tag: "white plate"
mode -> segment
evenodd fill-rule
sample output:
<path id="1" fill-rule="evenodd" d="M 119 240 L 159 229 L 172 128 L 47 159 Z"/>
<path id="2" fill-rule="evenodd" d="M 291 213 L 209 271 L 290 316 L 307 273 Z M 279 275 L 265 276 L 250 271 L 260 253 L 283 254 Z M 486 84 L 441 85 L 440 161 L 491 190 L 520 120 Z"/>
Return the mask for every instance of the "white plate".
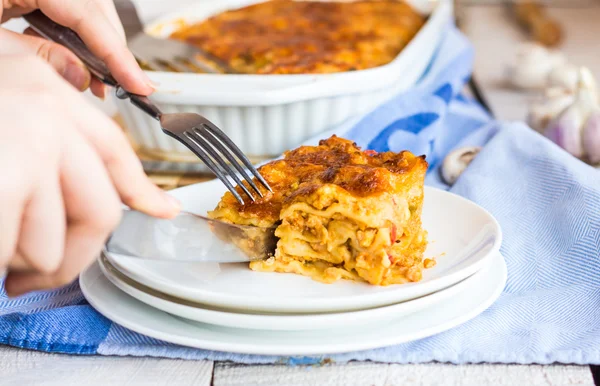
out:
<path id="1" fill-rule="evenodd" d="M 140 301 L 153 307 L 171 314 L 195 321 L 216 325 L 235 328 L 267 330 L 295 331 L 334 328 L 341 325 L 348 327 L 357 326 L 392 320 L 436 305 L 453 297 L 465 289 L 477 290 L 475 284 L 481 281 L 481 276 L 487 277 L 491 282 L 497 273 L 491 271 L 489 265 L 483 268 L 478 272 L 455 285 L 427 296 L 401 303 L 377 308 L 351 312 L 318 314 L 249 314 L 232 312 L 178 299 L 151 289 L 133 281 L 120 273 L 107 259 L 100 257 L 99 266 L 109 281 L 124 292 Z M 502 259 L 499 255 L 494 261 L 497 269 Z"/>
<path id="2" fill-rule="evenodd" d="M 328 312 L 357 310 L 393 304 L 430 294 L 453 285 L 477 272 L 489 258 L 499 251 L 502 236 L 500 226 L 491 214 L 475 204 L 459 196 L 437 189 L 426 187 L 423 215 L 423 225 L 429 233 L 430 244 L 424 255 L 437 258 L 437 264 L 433 269 L 424 270 L 422 282 L 380 287 L 345 280 L 329 285 L 314 281 L 310 278 L 292 274 L 253 272 L 244 264 L 222 264 L 217 273 L 214 265 L 151 261 L 108 254 L 109 260 L 122 272 L 139 283 L 169 295 L 196 302 L 223 308 L 260 312 Z M 193 213 L 204 214 L 215 206 L 225 189 L 219 180 L 185 187 L 170 192 L 182 202 L 185 209 Z M 205 272 L 214 272 L 210 276 Z"/>
<path id="3" fill-rule="evenodd" d="M 379 323 L 364 327 L 345 328 L 341 326 L 335 329 L 290 332 L 259 330 L 238 329 L 193 322 L 174 316 L 145 304 L 124 293 L 108 281 L 96 263 L 80 276 L 80 286 L 88 302 L 105 317 L 133 331 L 168 342 L 196 348 L 248 354 L 273 355 L 312 355 L 331 354 L 376 348 L 394 345 L 427 337 L 442 332 L 466 322 L 478 315 L 490 306 L 502 292 L 506 281 L 506 265 L 500 255 L 498 259 L 494 259 L 489 276 L 477 275 L 477 282 L 445 302 L 391 322 Z"/>

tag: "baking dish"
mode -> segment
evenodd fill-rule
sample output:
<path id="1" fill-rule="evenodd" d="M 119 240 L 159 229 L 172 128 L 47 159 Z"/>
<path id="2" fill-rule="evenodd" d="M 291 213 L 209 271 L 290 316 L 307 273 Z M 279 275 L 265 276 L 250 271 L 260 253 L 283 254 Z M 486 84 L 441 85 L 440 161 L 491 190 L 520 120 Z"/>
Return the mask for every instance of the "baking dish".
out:
<path id="1" fill-rule="evenodd" d="M 225 131 L 247 155 L 257 160 L 273 157 L 317 134 L 328 130 L 348 120 L 366 113 L 390 97 L 413 86 L 424 72 L 452 15 L 452 1 L 406 0 L 416 9 L 429 16 L 424 26 L 392 62 L 383 66 L 357 71 L 327 74 L 259 75 L 173 73 L 165 72 L 148 72 L 148 76 L 160 86 L 151 98 L 166 112 L 194 112 L 203 115 Z M 195 156 L 179 143 L 163 134 L 156 122 L 126 102 L 116 101 L 129 135 L 142 152 L 167 159 L 195 160 Z M 220 0 L 201 2 L 161 18 L 146 27 L 146 32 L 159 37 L 167 37 L 184 22 L 196 22 L 229 9 L 242 7 L 262 0 Z"/>

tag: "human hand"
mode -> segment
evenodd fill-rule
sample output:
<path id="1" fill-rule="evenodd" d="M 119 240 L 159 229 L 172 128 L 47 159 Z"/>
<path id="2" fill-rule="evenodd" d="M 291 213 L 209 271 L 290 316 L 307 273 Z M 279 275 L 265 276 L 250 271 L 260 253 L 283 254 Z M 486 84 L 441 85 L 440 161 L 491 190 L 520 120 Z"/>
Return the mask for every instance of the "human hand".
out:
<path id="1" fill-rule="evenodd" d="M 12 17 L 20 16 L 39 8 L 43 13 L 57 23 L 70 28 L 77 32 L 94 54 L 104 61 L 116 79 L 127 91 L 143 95 L 149 95 L 153 90 L 152 82 L 142 71 L 126 45 L 125 35 L 112 0 L 1 0 L 0 21 L 5 21 Z M 65 78 L 71 82 L 75 80 L 80 83 L 73 85 L 80 89 L 85 85 L 84 80 L 90 82 L 90 75 L 81 62 L 71 54 L 66 56 L 67 61 L 56 56 L 54 61 L 66 63 L 76 63 Z M 32 36 L 26 37 L 29 45 L 41 47 L 48 52 L 54 51 L 59 52 L 54 43 L 43 45 L 35 40 L 41 40 L 33 31 L 29 30 L 25 32 Z M 103 98 L 105 91 L 105 86 L 94 78 L 90 86 L 93 93 Z M 0 39 L 4 43 L 6 36 L 19 34 L 12 34 L 7 31 L 0 31 L 4 32 Z"/>
<path id="2" fill-rule="evenodd" d="M 31 291 L 60 286 L 68 283 L 97 256 L 111 231 L 120 220 L 121 201 L 133 208 L 154 216 L 167 218 L 176 215 L 179 209 L 178 204 L 152 184 L 144 174 L 140 163 L 121 130 L 112 120 L 85 100 L 74 88 L 70 86 L 44 61 L 31 55 L 14 55 L 3 51 L 7 46 L 0 46 L 0 174 L 0 268 L 9 268 L 4 288 L 11 297 Z"/>

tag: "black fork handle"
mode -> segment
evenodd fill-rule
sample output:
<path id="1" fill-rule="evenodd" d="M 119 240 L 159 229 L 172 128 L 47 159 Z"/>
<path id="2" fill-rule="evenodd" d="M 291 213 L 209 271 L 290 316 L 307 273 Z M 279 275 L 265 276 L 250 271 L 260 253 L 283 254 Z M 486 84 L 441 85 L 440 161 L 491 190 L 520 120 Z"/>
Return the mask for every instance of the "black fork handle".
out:
<path id="1" fill-rule="evenodd" d="M 104 83 L 113 87 L 117 87 L 118 83 L 114 78 L 104 62 L 94 55 L 87 47 L 78 35 L 72 30 L 54 22 L 46 16 L 41 11 L 37 10 L 33 12 L 25 15 L 23 17 L 35 31 L 47 39 L 55 42 L 64 46 L 73 52 L 88 68 L 90 72 Z"/>
<path id="2" fill-rule="evenodd" d="M 51 20 L 40 11 L 37 10 L 23 16 L 33 29 L 42 36 L 48 39 L 64 46 L 73 52 L 87 67 L 92 74 L 101 81 L 108 85 L 116 88 L 118 98 L 123 99 L 129 98 L 132 104 L 139 108 L 154 118 L 159 120 L 162 115 L 161 111 L 146 96 L 130 93 L 123 89 L 112 75 L 106 64 L 91 52 L 75 31 L 60 25 Z"/>

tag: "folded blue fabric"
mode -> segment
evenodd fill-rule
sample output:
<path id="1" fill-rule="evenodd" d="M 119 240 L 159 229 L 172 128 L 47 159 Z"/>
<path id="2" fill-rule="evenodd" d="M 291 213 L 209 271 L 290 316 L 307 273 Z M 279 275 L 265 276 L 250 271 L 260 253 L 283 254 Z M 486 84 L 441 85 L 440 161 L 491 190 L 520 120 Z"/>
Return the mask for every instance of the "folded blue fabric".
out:
<path id="1" fill-rule="evenodd" d="M 415 90 L 395 98 L 359 120 L 337 129 L 334 133 L 355 140 L 359 145 L 379 151 L 408 149 L 414 152 L 426 154 L 431 165 L 426 184 L 444 188 L 437 171 L 444 155 L 455 147 L 470 144 L 485 145 L 483 150 L 451 190 L 478 203 L 495 215 L 505 232 L 502 251 L 508 265 L 508 282 L 503 294 L 492 307 L 468 323 L 430 338 L 381 349 L 312 358 L 289 358 L 243 355 L 185 348 L 139 335 L 111 322 L 97 313 L 85 302 L 76 283 L 59 290 L 32 294 L 18 299 L 9 299 L 0 292 L 0 343 L 44 351 L 85 354 L 155 356 L 194 359 L 228 360 L 244 363 L 317 363 L 326 358 L 336 361 L 367 360 L 402 363 L 438 361 L 445 362 L 565 363 L 598 364 L 600 359 L 600 173 L 570 156 L 550 142 L 523 125 L 492 122 L 479 106 L 461 95 L 461 90 L 471 70 L 472 52 L 470 45 L 452 26 L 428 71 Z"/>

